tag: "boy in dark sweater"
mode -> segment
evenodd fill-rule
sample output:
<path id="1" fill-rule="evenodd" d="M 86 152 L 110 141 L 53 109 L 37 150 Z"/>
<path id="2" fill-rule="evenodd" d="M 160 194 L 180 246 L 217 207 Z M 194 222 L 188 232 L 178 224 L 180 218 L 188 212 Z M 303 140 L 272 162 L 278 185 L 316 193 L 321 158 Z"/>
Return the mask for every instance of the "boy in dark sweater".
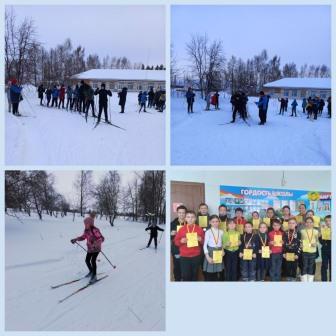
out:
<path id="1" fill-rule="evenodd" d="M 325 282 L 326 281 L 328 281 L 328 268 L 329 270 L 329 281 L 331 281 L 331 215 L 327 215 L 325 218 L 324 223 L 321 228 L 321 236 L 319 237 L 319 241 L 322 246 L 321 247 L 322 258 L 321 275 L 321 280 Z"/>
<path id="2" fill-rule="evenodd" d="M 284 245 L 283 246 L 284 267 L 284 271 L 287 281 L 296 281 L 297 273 L 298 262 L 300 251 L 300 238 L 296 228 L 297 226 L 297 222 L 295 217 L 291 217 L 288 221 L 288 231 L 283 234 Z"/>

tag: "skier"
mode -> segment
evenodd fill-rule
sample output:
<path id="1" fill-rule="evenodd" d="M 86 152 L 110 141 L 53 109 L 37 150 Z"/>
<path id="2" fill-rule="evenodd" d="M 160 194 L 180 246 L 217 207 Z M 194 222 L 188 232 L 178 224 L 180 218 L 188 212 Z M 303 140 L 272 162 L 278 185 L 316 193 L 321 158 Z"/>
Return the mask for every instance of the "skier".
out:
<path id="1" fill-rule="evenodd" d="M 98 256 L 101 251 L 101 245 L 105 239 L 98 228 L 94 226 L 94 221 L 96 214 L 95 212 L 91 212 L 89 217 L 85 218 L 84 223 L 85 229 L 83 234 L 77 238 L 71 239 L 71 243 L 74 244 L 79 241 L 87 240 L 87 253 L 85 261 L 88 268 L 90 272 L 85 276 L 90 278 L 90 283 L 93 283 L 97 281 L 97 277 L 96 276 L 97 272 L 97 268 L 96 261 Z"/>
<path id="2" fill-rule="evenodd" d="M 20 101 L 22 100 L 22 94 L 21 96 L 22 89 L 23 88 L 17 85 L 17 81 L 16 79 L 12 79 L 11 81 L 10 94 L 10 98 L 12 105 L 12 109 L 13 115 L 17 115 L 18 117 L 19 113 L 18 110 Z"/>
<path id="3" fill-rule="evenodd" d="M 38 92 L 38 97 L 40 100 L 40 105 L 43 106 L 43 101 L 45 89 L 42 83 L 41 83 L 38 88 L 37 90 Z"/>
<path id="4" fill-rule="evenodd" d="M 157 224 L 153 222 L 150 226 L 149 226 L 144 230 L 146 231 L 150 230 L 150 238 L 146 247 L 149 248 L 153 239 L 154 239 L 155 249 L 157 249 L 157 241 L 158 231 L 162 231 L 163 232 L 164 230 L 158 226 L 157 225 Z"/>
<path id="5" fill-rule="evenodd" d="M 289 101 L 287 97 L 285 100 L 285 112 L 287 112 L 288 107 L 288 103 Z"/>
<path id="6" fill-rule="evenodd" d="M 6 97 L 7 95 L 8 108 L 8 112 L 11 113 L 12 106 L 11 97 L 10 99 L 11 94 L 10 91 L 11 85 L 11 81 L 8 81 L 7 85 L 5 89 Z"/>
<path id="7" fill-rule="evenodd" d="M 45 92 L 47 100 L 47 107 L 49 107 L 50 102 L 52 94 L 52 89 L 51 91 L 50 85 L 46 90 Z"/>
<path id="8" fill-rule="evenodd" d="M 140 107 L 141 103 L 141 97 L 143 92 L 141 91 L 139 91 L 138 96 L 138 104 Z"/>
<path id="9" fill-rule="evenodd" d="M 125 86 L 118 94 L 119 102 L 120 107 L 121 105 L 121 109 L 120 113 L 124 113 L 126 101 L 127 93 L 127 89 Z"/>
<path id="10" fill-rule="evenodd" d="M 71 86 L 69 85 L 68 84 L 66 92 L 67 98 L 66 109 L 68 110 L 70 106 L 70 110 L 72 110 L 72 102 L 73 90 Z"/>
<path id="11" fill-rule="evenodd" d="M 101 116 L 104 109 L 105 122 L 106 120 L 107 124 L 109 122 L 108 117 L 107 111 L 108 101 L 108 96 L 112 96 L 112 92 L 110 90 L 106 90 L 105 86 L 106 87 L 105 83 L 102 83 L 101 85 L 101 89 L 98 89 L 98 87 L 94 93 L 94 95 L 99 95 L 99 106 L 98 119 L 97 123 L 99 123 L 101 119 Z"/>
<path id="12" fill-rule="evenodd" d="M 140 107 L 139 112 L 140 113 L 142 109 L 143 108 L 144 108 L 144 112 L 146 112 L 146 108 L 147 96 L 147 92 L 145 91 L 143 92 L 142 92 L 139 98 Z"/>
<path id="13" fill-rule="evenodd" d="M 149 91 L 148 94 L 148 106 L 146 107 L 151 108 L 153 107 L 154 98 L 155 94 L 152 86 L 151 86 Z"/>
<path id="14" fill-rule="evenodd" d="M 242 107 L 243 103 L 241 94 L 238 92 L 236 92 L 231 98 L 231 102 L 234 108 L 233 110 L 232 119 L 231 123 L 235 123 L 236 116 L 237 112 L 238 112 L 243 119 L 244 121 L 245 119 L 245 118 L 242 113 Z"/>
<path id="15" fill-rule="evenodd" d="M 154 106 L 157 111 L 159 108 L 160 100 L 161 90 L 162 89 L 158 88 L 157 89 L 154 96 Z"/>
<path id="16" fill-rule="evenodd" d="M 190 113 L 194 113 L 193 110 L 193 106 L 195 99 L 195 94 L 190 86 L 187 91 L 185 96 L 186 96 L 188 112 L 188 114 Z"/>
<path id="17" fill-rule="evenodd" d="M 85 111 L 85 102 L 84 98 L 85 82 L 82 80 L 80 83 L 80 85 L 78 93 L 78 106 L 77 110 L 80 112 Z"/>
<path id="18" fill-rule="evenodd" d="M 285 108 L 286 104 L 286 100 L 283 98 L 277 100 L 280 102 L 280 108 L 279 115 L 284 115 Z"/>
<path id="19" fill-rule="evenodd" d="M 76 84 L 75 89 L 73 91 L 73 97 L 71 109 L 75 111 L 79 111 L 79 88 L 78 84 Z"/>
<path id="20" fill-rule="evenodd" d="M 52 92 L 52 102 L 51 107 L 54 107 L 54 103 L 56 108 L 58 105 L 58 101 L 59 91 L 56 85 L 54 85 Z"/>
<path id="21" fill-rule="evenodd" d="M 96 118 L 94 106 L 94 93 L 95 93 L 93 89 L 90 85 L 86 84 L 84 89 L 85 111 L 86 115 L 88 115 L 89 109 L 91 105 L 92 113 L 92 117 Z"/>
<path id="22" fill-rule="evenodd" d="M 60 89 L 59 92 L 59 101 L 58 108 L 60 109 L 62 103 L 62 109 L 66 108 L 64 107 L 65 97 L 65 88 L 64 84 L 62 84 Z"/>
<path id="23" fill-rule="evenodd" d="M 241 91 L 241 118 L 242 116 L 243 120 L 246 120 L 247 118 L 247 106 L 248 98 L 246 94 L 244 93 L 246 92 Z"/>
<path id="24" fill-rule="evenodd" d="M 308 100 L 304 97 L 302 101 L 302 110 L 304 114 L 306 111 L 307 101 Z"/>
<path id="25" fill-rule="evenodd" d="M 292 108 L 292 112 L 291 116 L 294 116 L 295 113 L 295 117 L 297 117 L 296 108 L 298 105 L 298 104 L 295 98 L 291 104 Z"/>
<path id="26" fill-rule="evenodd" d="M 259 96 L 260 94 L 259 101 L 255 103 L 258 106 L 259 110 L 259 116 L 260 120 L 259 125 L 263 125 L 266 123 L 267 117 L 268 99 L 267 95 L 266 97 L 263 91 L 260 91 Z"/>
<path id="27" fill-rule="evenodd" d="M 321 98 L 318 103 L 318 111 L 320 115 L 322 114 L 325 104 L 325 102 L 323 98 Z"/>

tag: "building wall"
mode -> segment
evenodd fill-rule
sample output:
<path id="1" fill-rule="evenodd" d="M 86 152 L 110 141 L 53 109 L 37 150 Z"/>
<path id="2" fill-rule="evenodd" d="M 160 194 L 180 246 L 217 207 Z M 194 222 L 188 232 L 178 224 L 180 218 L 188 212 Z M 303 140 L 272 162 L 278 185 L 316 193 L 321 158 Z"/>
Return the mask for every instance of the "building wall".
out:
<path id="1" fill-rule="evenodd" d="M 307 98 L 310 96 L 312 97 L 317 96 L 321 98 L 326 99 L 330 96 L 331 96 L 331 90 L 327 90 L 313 89 L 299 88 L 295 89 L 277 88 L 266 88 L 265 86 L 264 91 L 266 94 L 270 94 L 271 96 L 280 98 L 281 97 L 286 97 L 291 99 L 298 98 L 296 99 L 301 99 L 305 97 Z"/>

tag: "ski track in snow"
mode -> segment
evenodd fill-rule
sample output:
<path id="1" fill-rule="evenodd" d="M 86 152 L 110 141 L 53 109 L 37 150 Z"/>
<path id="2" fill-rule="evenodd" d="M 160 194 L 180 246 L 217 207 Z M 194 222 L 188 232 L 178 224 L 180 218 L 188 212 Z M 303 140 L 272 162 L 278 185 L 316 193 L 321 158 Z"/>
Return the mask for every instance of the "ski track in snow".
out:
<path id="1" fill-rule="evenodd" d="M 220 110 L 204 111 L 205 103 L 197 94 L 194 106 L 194 114 L 187 115 L 185 98 L 173 95 L 171 99 L 171 160 L 173 165 L 331 165 L 331 120 L 326 118 L 327 110 L 325 106 L 323 117 L 318 117 L 318 121 L 310 121 L 306 119 L 306 115 L 302 113 L 301 102 L 298 100 L 297 117 L 290 117 L 291 111 L 290 104 L 284 117 L 279 115 L 279 102 L 271 98 L 267 116 L 267 122 L 265 126 L 259 126 L 258 110 L 254 102 L 259 99 L 255 97 L 249 97 L 248 108 L 250 127 L 237 117 L 235 124 L 219 125 L 231 121 L 232 117 L 231 105 L 229 102 L 230 96 L 221 94 L 220 99 Z"/>
<path id="2" fill-rule="evenodd" d="M 37 93 L 31 88 L 27 88 L 24 100 L 20 103 L 19 110 L 21 114 L 28 117 L 18 118 L 6 112 L 6 163 L 10 165 L 82 165 L 86 164 L 105 165 L 117 164 L 122 165 L 162 165 L 165 161 L 165 113 L 158 112 L 154 109 L 150 109 L 152 113 L 138 113 L 137 93 L 130 92 L 127 96 L 125 114 L 121 114 L 116 92 L 110 100 L 111 106 L 111 122 L 126 129 L 126 131 L 103 123 L 94 129 L 95 119 L 89 117 L 86 124 L 84 115 L 64 109 L 41 107 L 37 98 Z M 98 101 L 96 96 L 96 109 L 98 106 Z"/>
<path id="3" fill-rule="evenodd" d="M 41 223 L 38 219 L 19 215 L 24 225 L 15 217 L 7 215 L 5 224 L 6 238 L 5 326 L 8 331 L 116 331 L 132 330 L 147 331 L 155 331 L 164 330 L 165 322 L 165 250 L 163 237 L 156 254 L 153 247 L 139 252 L 139 246 L 143 246 L 148 240 L 149 236 L 144 230 L 147 224 L 130 222 L 117 219 L 115 227 L 111 227 L 106 221 L 97 219 L 96 223 L 106 238 L 103 247 L 103 251 L 117 267 L 115 271 L 100 253 L 98 260 L 98 273 L 103 272 L 110 276 L 61 303 L 57 302 L 87 283 L 87 279 L 52 290 L 51 285 L 69 281 L 86 274 L 85 254 L 80 248 L 69 243 L 70 238 L 79 235 L 83 229 L 82 218 L 76 218 L 74 223 L 70 217 L 54 218 L 47 216 Z"/>

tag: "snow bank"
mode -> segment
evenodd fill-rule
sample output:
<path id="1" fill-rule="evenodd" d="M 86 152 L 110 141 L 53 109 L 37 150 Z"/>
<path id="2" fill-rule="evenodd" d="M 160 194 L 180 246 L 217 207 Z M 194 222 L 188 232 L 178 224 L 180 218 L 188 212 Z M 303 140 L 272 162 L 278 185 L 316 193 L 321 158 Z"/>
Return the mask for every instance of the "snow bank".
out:
<path id="1" fill-rule="evenodd" d="M 103 245 L 103 251 L 117 267 L 114 271 L 101 254 L 98 258 L 98 272 L 105 272 L 109 277 L 62 303 L 57 301 L 88 282 L 85 280 L 53 290 L 49 287 L 87 274 L 87 269 L 84 261 L 85 255 L 84 251 L 70 243 L 70 239 L 79 235 L 83 229 L 82 218 L 78 217 L 72 222 L 72 215 L 62 218 L 47 217 L 41 222 L 35 216 L 31 217 L 20 215 L 21 219 L 6 215 L 5 222 L 5 327 L 7 331 L 40 331 L 44 330 L 55 331 L 96 331 L 129 330 L 154 331 L 165 330 L 165 240 L 163 236 L 156 253 L 153 248 L 140 251 L 139 248 L 145 247 L 149 235 L 144 231 L 146 224 L 126 221 L 117 219 L 113 228 L 104 220 L 96 220 L 96 224 L 101 230 L 106 239 Z"/>
<path id="2" fill-rule="evenodd" d="M 322 116 L 315 121 L 306 120 L 306 115 L 302 113 L 301 103 L 298 99 L 297 117 L 290 117 L 291 111 L 290 100 L 288 110 L 283 117 L 279 115 L 279 102 L 275 99 L 270 99 L 266 125 L 259 126 L 258 110 L 255 104 L 258 98 L 249 96 L 248 109 L 250 127 L 237 117 L 235 125 L 229 123 L 232 119 L 232 113 L 229 94 L 221 93 L 220 98 L 220 110 L 204 111 L 206 102 L 197 95 L 194 107 L 194 114 L 187 114 L 187 107 L 184 95 L 173 92 L 171 99 L 171 162 L 175 165 L 316 165 L 331 165 L 331 120 L 327 118 L 327 111 L 326 106 Z"/>

